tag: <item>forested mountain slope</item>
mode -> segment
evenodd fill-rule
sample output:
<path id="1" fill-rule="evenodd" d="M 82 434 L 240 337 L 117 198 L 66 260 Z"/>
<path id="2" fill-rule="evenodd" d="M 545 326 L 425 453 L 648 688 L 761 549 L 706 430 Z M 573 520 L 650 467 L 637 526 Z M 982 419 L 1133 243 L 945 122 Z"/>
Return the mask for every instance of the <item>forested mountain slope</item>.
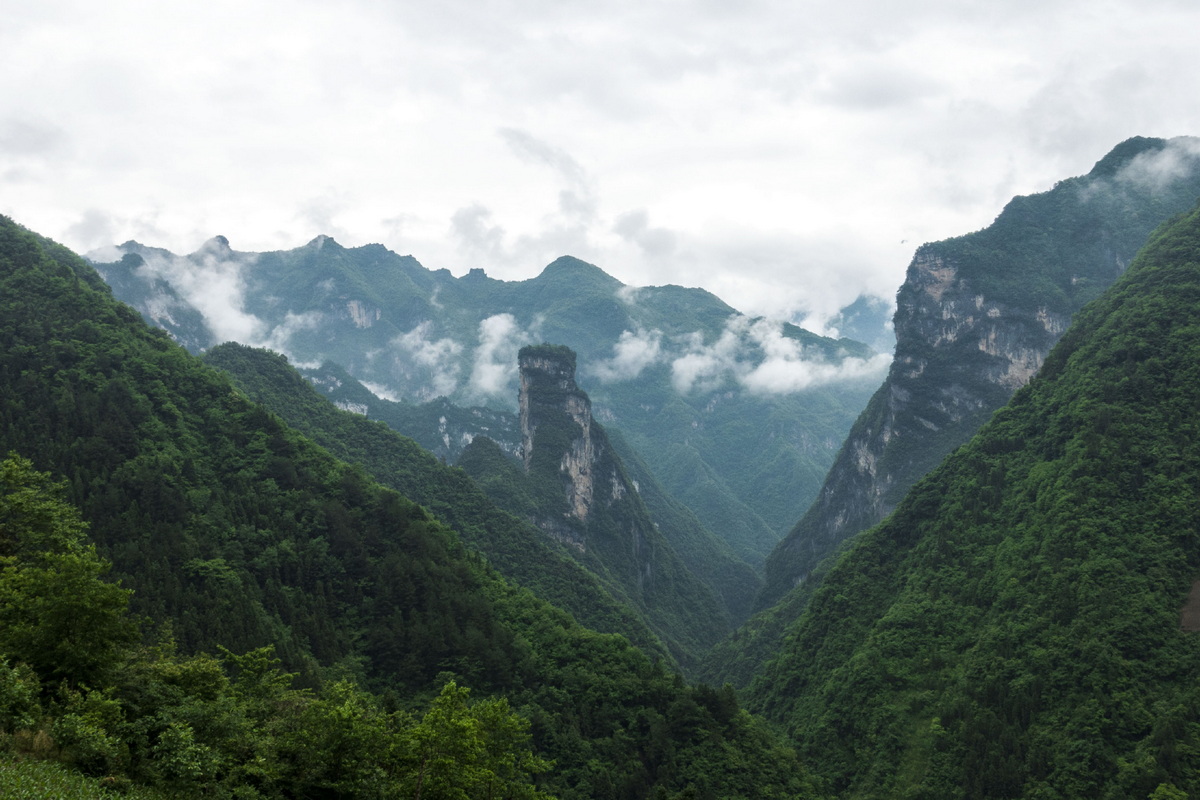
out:
<path id="1" fill-rule="evenodd" d="M 234 388 L 226 376 L 204 365 L 113 297 L 93 269 L 72 254 L 0 217 L 0 452 L 15 451 L 66 482 L 67 499 L 78 507 L 101 554 L 114 562 L 113 574 L 132 590 L 133 610 L 171 629 L 185 654 L 225 647 L 238 654 L 271 644 L 307 686 L 320 686 L 324 675 L 349 675 L 400 703 L 415 703 L 452 677 L 486 695 L 505 695 L 530 723 L 534 749 L 558 762 L 545 787 L 564 797 L 642 797 L 688 790 L 725 796 L 787 796 L 800 791 L 800 768 L 757 722 L 737 710 L 733 696 L 685 683 L 620 637 L 587 631 L 566 614 L 503 579 L 428 512 L 312 443 Z M 101 703 L 96 714 L 115 713 L 95 724 L 118 724 L 123 711 Z M 20 720 L 0 719 L 6 733 Z"/>
<path id="2" fill-rule="evenodd" d="M 967 444 L 917 484 L 889 518 L 860 537 L 829 571 L 779 653 L 753 685 L 751 705 L 788 729 L 804 757 L 840 797 L 1137 798 L 1194 796 L 1199 792 L 1200 640 L 1181 610 L 1200 585 L 1200 211 L 1194 209 L 1159 231 L 1113 288 L 1083 310 L 1034 378 Z"/>
<path id="3" fill-rule="evenodd" d="M 880 521 L 921 477 L 970 436 L 1034 374 L 1077 310 L 1117 278 L 1154 228 L 1169 217 L 1190 207 L 1200 195 L 1200 140 L 1134 138 L 1115 147 L 1085 176 L 1063 180 L 1048 192 L 1012 199 L 992 225 L 979 232 L 919 247 L 898 293 L 895 319 L 896 355 L 886 379 L 852 427 L 813 504 L 768 559 L 760 609 L 772 605 L 848 538 Z"/>
<path id="4" fill-rule="evenodd" d="M 489 563 L 501 573 L 574 616 L 579 621 L 597 632 L 621 633 L 651 654 L 667 655 L 661 643 L 626 599 L 618 599 L 623 590 L 610 581 L 607 587 L 534 526 L 497 508 L 463 471 L 445 465 L 426 450 L 382 423 L 337 408 L 299 375 L 281 355 L 228 342 L 205 353 L 202 360 L 225 371 L 248 396 L 280 416 L 288 424 L 345 461 L 363 466 L 375 480 L 415 501 L 452 527 L 467 545 L 488 557 Z"/>
<path id="5" fill-rule="evenodd" d="M 459 463 L 500 506 L 538 526 L 545 535 L 561 543 L 594 572 L 617 582 L 683 664 L 692 665 L 710 646 L 729 632 L 731 624 L 715 589 L 694 575 L 648 510 L 602 426 L 592 417 L 589 397 L 575 384 L 576 353 L 558 344 L 523 347 L 519 353 L 521 460 L 509 460 L 492 441 L 480 436 L 464 451 Z"/>
<path id="6" fill-rule="evenodd" d="M 471 546 L 488 555 L 496 568 L 568 611 L 593 629 L 624 633 L 639 644 L 654 640 L 631 607 L 628 592 L 609 579 L 604 590 L 624 599 L 624 618 L 618 623 L 610 600 L 585 600 L 581 594 L 603 577 L 604 569 L 579 582 L 564 578 L 562 559 L 579 558 L 578 550 L 557 545 L 531 523 L 519 504 L 504 513 L 458 470 L 451 469 L 431 455 L 440 435 L 469 443 L 479 437 L 489 438 L 513 459 L 522 449 L 519 417 L 512 412 L 456 406 L 443 399 L 420 405 L 378 399 L 335 364 L 295 371 L 284 356 L 231 343 L 212 348 L 203 359 L 228 371 L 249 395 L 346 460 L 365 465 L 380 481 L 414 499 L 454 526 Z M 685 564 L 720 600 L 724 608 L 714 616 L 739 622 L 747 616 L 760 582 L 759 575 L 686 508 L 663 489 L 635 451 L 608 435 L 660 534 Z M 400 433 L 409 430 L 425 433 L 424 448 Z M 303 375 L 323 389 L 323 394 L 299 376 Z"/>

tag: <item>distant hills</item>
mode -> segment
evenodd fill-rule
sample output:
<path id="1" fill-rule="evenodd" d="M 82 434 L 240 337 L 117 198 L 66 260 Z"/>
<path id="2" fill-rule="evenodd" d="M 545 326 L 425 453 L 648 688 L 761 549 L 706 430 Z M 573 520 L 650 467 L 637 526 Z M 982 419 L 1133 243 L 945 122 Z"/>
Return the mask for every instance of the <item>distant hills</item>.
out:
<path id="1" fill-rule="evenodd" d="M 186 257 L 132 242 L 120 246 L 115 261 L 95 264 L 119 297 L 195 352 L 229 340 L 285 352 L 298 367 L 343 369 L 379 397 L 417 404 L 446 400 L 457 406 L 516 410 L 516 352 L 522 345 L 550 342 L 571 347 L 579 356 L 579 370 L 602 424 L 621 431 L 628 445 L 641 455 L 669 493 L 689 507 L 744 560 L 756 568 L 810 504 L 850 425 L 876 386 L 889 358 L 854 340 L 823 338 L 789 324 L 746 318 L 706 291 L 675 286 L 636 288 L 625 286 L 595 266 L 566 256 L 547 266 L 537 278 L 515 282 L 496 281 L 477 269 L 460 278 L 374 245 L 347 249 L 324 235 L 293 251 L 238 253 L 220 236 Z M 453 436 L 434 451 L 453 462 L 464 442 Z M 420 431 L 404 431 L 425 442 Z"/>
<path id="2" fill-rule="evenodd" d="M 770 729 L 741 710 L 733 691 L 687 685 L 649 641 L 645 653 L 620 635 L 597 633 L 502 574 L 433 513 L 307 438 L 117 300 L 94 269 L 70 252 L 0 216 L 0 453 L 23 454 L 0 464 L 0 525 L 4 550 L 0 573 L 0 678 L 5 692 L 0 709 L 7 786 L 44 773 L 23 768 L 25 758 L 57 760 L 132 791 L 151 785 L 173 796 L 254 797 L 393 795 L 399 782 L 418 787 L 436 756 L 442 787 L 482 783 L 463 747 L 482 749 L 503 780 L 488 789 L 523 797 L 792 796 L 808 794 L 805 772 Z M 504 553 L 541 562 L 541 588 L 636 636 L 638 625 L 600 586 L 488 505 L 459 472 L 439 471 L 376 422 L 373 431 L 339 420 L 347 451 L 379 457 L 372 466 L 408 471 L 415 491 L 434 485 L 457 526 L 488 545 L 501 568 Z M 299 392 L 302 422 L 318 436 L 327 417 L 318 396 Z M 296 375 L 263 369 L 258 388 L 287 394 Z M 552 773 L 510 760 L 529 748 L 555 763 Z M 457 685 L 498 701 L 468 712 Z M 107 605 L 72 614 L 80 597 L 97 598 Z M 442 708 L 418 728 L 408 710 Z M 103 558 L 131 595 L 113 591 Z M 72 659 L 46 659 L 68 643 Z M 435 703 L 448 692 L 458 709 Z"/>
<path id="3" fill-rule="evenodd" d="M 698 289 L 625 287 L 596 267 L 564 256 L 528 282 L 497 282 L 478 269 L 458 279 L 375 245 L 347 250 L 325 236 L 286 253 L 237 253 L 219 236 L 186 257 L 129 242 L 95 266 L 0 218 L 0 444 L 65 480 L 61 492 L 90 524 L 89 591 L 122 597 L 98 576 L 107 557 L 138 613 L 164 627 L 186 653 L 271 646 L 313 703 L 329 703 L 331 679 L 364 687 L 370 708 L 422 708 L 451 677 L 513 705 L 534 751 L 559 763 L 540 785 L 563 797 L 1179 798 L 1200 795 L 1200 622 L 1200 140 L 1135 138 L 1119 144 L 1087 174 L 1010 202 L 988 229 L 918 248 L 896 300 L 894 361 L 859 343 L 742 316 Z M 182 717 L 146 716 L 131 675 L 178 675 L 164 644 L 136 650 L 125 618 L 86 641 L 106 662 L 85 675 L 120 713 L 89 717 L 104 737 L 125 736 L 112 720 L 139 720 L 138 759 L 119 768 L 140 783 L 162 780 L 156 759 L 184 735 Z M 0 701 L 0 733 L 33 718 L 29 686 L 48 687 L 70 669 L 29 651 L 27 631 L 62 621 L 29 619 L 17 580 L 27 545 L 0 558 L 0 614 L 24 622 L 0 633 Z M 840 332 L 875 332 L 885 305 L 863 297 L 834 322 Z M 32 507 L 0 480 L 0 512 Z M 47 721 L 86 702 L 39 699 Z M 319 786 L 310 770 L 280 797 Z M 55 697 L 86 696 L 78 674 Z M 688 686 L 675 664 L 711 683 Z M 198 722 L 190 735 L 221 749 Z M 0 464 L 6 476 L 26 469 L 12 458 Z"/>

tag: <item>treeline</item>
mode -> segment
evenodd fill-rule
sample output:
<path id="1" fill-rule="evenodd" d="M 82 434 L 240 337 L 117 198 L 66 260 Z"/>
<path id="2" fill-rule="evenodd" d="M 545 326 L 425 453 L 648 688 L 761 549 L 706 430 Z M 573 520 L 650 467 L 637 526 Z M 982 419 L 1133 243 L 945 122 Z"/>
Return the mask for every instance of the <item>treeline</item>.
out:
<path id="1" fill-rule="evenodd" d="M 344 460 L 361 465 L 374 479 L 413 500 L 453 528 L 467 545 L 483 554 L 497 571 L 571 614 L 584 625 L 599 632 L 621 633 L 650 654 L 667 655 L 665 648 L 628 603 L 615 583 L 604 584 L 530 523 L 498 508 L 464 471 L 447 466 L 412 440 L 382 423 L 338 409 L 299 375 L 282 355 L 228 341 L 206 352 L 202 360 L 225 371 L 251 399 L 280 415 L 288 425 Z"/>

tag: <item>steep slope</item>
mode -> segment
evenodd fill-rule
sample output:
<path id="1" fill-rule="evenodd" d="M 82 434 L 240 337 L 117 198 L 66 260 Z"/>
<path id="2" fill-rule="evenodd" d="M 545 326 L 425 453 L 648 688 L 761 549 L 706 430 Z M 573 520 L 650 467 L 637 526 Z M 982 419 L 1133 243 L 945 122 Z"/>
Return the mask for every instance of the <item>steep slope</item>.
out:
<path id="1" fill-rule="evenodd" d="M 733 694 L 690 686 L 622 638 L 587 631 L 566 614 L 503 579 L 428 512 L 312 443 L 235 389 L 226 376 L 200 362 L 114 299 L 95 271 L 70 253 L 0 217 L 0 451 L 24 453 L 65 482 L 100 551 L 115 563 L 114 573 L 133 591 L 134 609 L 174 636 L 186 652 L 227 647 L 238 652 L 273 643 L 286 663 L 315 685 L 321 673 L 356 676 L 400 706 L 419 705 L 448 675 L 484 694 L 505 694 L 530 722 L 534 748 L 558 764 L 545 787 L 563 798 L 677 796 L 686 791 L 721 796 L 793 796 L 804 792 L 802 769 L 762 725 L 739 710 Z M 108 717 L 120 712 L 108 691 L 71 697 L 64 691 L 53 696 Z M 199 673 L 176 677 L 171 693 L 209 680 Z M 96 739 L 90 720 L 76 716 L 73 729 Z M 278 688 L 271 675 L 262 675 L 262 689 Z M 197 728 L 213 721 L 190 718 Z"/>
<path id="2" fill-rule="evenodd" d="M 918 248 L 896 300 L 896 356 L 887 377 L 851 429 L 813 505 L 771 555 L 766 566 L 766 585 L 757 607 L 766 608 L 804 578 L 845 539 L 883 519 L 919 478 L 964 441 L 1033 374 L 1078 309 L 1119 276 L 1152 229 L 1170 216 L 1189 207 L 1200 194 L 1200 139 L 1136 139 L 1124 142 L 1101 160 L 1088 175 L 1059 182 L 1051 192 L 1013 199 L 990 227 L 979 232 Z"/>
<path id="3" fill-rule="evenodd" d="M 1200 212 L 1195 209 L 1156 233 L 1115 287 L 1082 311 L 1035 378 L 966 445 L 916 485 L 888 519 L 859 538 L 823 580 L 780 654 L 754 685 L 751 704 L 787 728 L 805 755 L 839 796 L 970 797 L 1183 797 L 1200 792 L 1194 755 L 1200 745 L 1200 640 L 1180 612 L 1200 582 Z"/>
<path id="4" fill-rule="evenodd" d="M 728 617 L 712 590 L 690 572 L 655 524 L 601 425 L 592 418 L 590 399 L 575 383 L 576 354 L 567 347 L 549 345 L 523 347 L 519 354 L 521 385 L 519 406 L 522 441 L 520 464 L 510 462 L 489 439 L 478 439 L 467 448 L 459 464 L 502 506 L 537 525 L 549 537 L 563 544 L 594 572 L 618 582 L 683 664 L 692 664 L 705 649 L 730 630 Z"/>
<path id="5" fill-rule="evenodd" d="M 225 371 L 252 400 L 262 404 L 297 430 L 345 461 L 363 466 L 374 479 L 423 506 L 453 528 L 468 546 L 484 554 L 499 572 L 572 615 L 583 624 L 599 632 L 620 633 L 652 654 L 667 655 L 661 644 L 627 602 L 616 599 L 601 583 L 533 526 L 497 508 L 462 471 L 445 465 L 416 443 L 380 423 L 353 412 L 338 409 L 297 373 L 282 355 L 227 342 L 205 353 L 204 361 Z"/>
<path id="6" fill-rule="evenodd" d="M 783 534 L 810 504 L 851 423 L 876 387 L 886 361 L 858 342 L 823 338 L 788 324 L 748 319 L 706 291 L 673 286 L 633 289 L 579 259 L 560 257 L 535 278 L 514 282 L 495 280 L 477 269 L 458 279 L 445 270 L 431 271 L 376 244 L 349 249 L 324 236 L 291 251 L 244 254 L 219 236 L 183 258 L 133 242 L 121 245 L 117 262 L 96 264 L 120 296 L 190 347 L 208 347 L 230 340 L 287 353 L 296 364 L 338 363 L 378 395 L 420 403 L 444 397 L 457 405 L 512 410 L 517 391 L 516 352 L 523 344 L 558 341 L 579 352 L 598 418 L 621 430 L 668 490 L 702 518 L 708 519 L 739 556 L 758 568 Z"/>
<path id="7" fill-rule="evenodd" d="M 328 363 L 316 368 L 306 368 L 299 371 L 340 408 L 380 421 L 448 461 L 457 461 L 477 438 L 484 437 L 515 459 L 523 451 L 519 415 L 481 407 L 461 408 L 443 398 L 418 405 L 378 398 L 337 365 Z M 746 619 L 762 581 L 758 574 L 684 504 L 674 498 L 661 484 L 641 457 L 615 428 L 605 431 L 659 532 L 683 561 L 686 567 L 718 596 L 733 625 Z M 511 471 L 511 465 L 479 452 L 482 442 L 467 457 L 468 464 L 482 457 L 499 472 Z M 529 499 L 512 498 L 505 508 L 522 509 Z M 277 411 L 290 419 L 284 402 Z M 503 490 L 491 475 L 492 488 Z M 492 473 L 477 471 L 479 478 Z"/>

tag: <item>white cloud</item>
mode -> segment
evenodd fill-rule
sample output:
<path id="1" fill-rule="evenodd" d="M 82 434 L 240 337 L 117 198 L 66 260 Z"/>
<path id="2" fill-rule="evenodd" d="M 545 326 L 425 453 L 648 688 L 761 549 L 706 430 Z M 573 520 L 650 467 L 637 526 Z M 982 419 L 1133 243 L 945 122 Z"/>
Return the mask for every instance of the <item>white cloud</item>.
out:
<path id="1" fill-rule="evenodd" d="M 623 331 L 615 345 L 613 358 L 592 365 L 588 371 L 604 382 L 609 383 L 618 381 L 635 379 L 649 366 L 661 360 L 663 335 L 659 330 L 644 331 L 640 330 L 636 332 Z"/>
<path id="2" fill-rule="evenodd" d="M 862 293 L 890 298 L 918 244 L 986 226 L 1011 196 L 1045 189 L 1084 171 L 1129 135 L 1200 134 L 1200 108 L 1178 99 L 1197 96 L 1200 76 L 1192 67 L 1200 6 L 1175 0 L 1015 1 L 1004 5 L 927 0 L 908 3 L 759 0 L 734 4 L 618 0 L 614 3 L 349 1 L 335 6 L 304 0 L 164 4 L 151 10 L 131 0 L 10 3 L 0 37 L 0 212 L 80 250 L 131 238 L 182 253 L 219 230 L 253 251 L 289 248 L 326 232 L 348 246 L 376 241 L 456 274 L 476 266 L 504 279 L 529 278 L 560 254 L 576 255 L 635 285 L 702 285 L 747 314 L 821 320 Z"/>
<path id="3" fill-rule="evenodd" d="M 401 400 L 400 396 L 393 392 L 387 387 L 381 384 L 371 382 L 358 378 L 359 382 L 369 391 L 377 397 L 394 402 L 398 402 Z"/>
<path id="4" fill-rule="evenodd" d="M 479 327 L 479 342 L 474 353 L 469 389 L 478 398 L 484 399 L 498 396 L 516 399 L 517 353 L 521 347 L 532 342 L 534 338 L 530 332 L 522 329 L 513 315 L 505 313 L 489 317 L 481 321 Z"/>
<path id="5" fill-rule="evenodd" d="M 694 333 L 682 341 L 686 352 L 671 361 L 672 382 L 676 391 L 686 395 L 694 390 L 704 392 L 713 391 L 731 378 L 735 378 L 743 369 L 738 353 L 742 348 L 741 336 L 747 324 L 745 317 L 733 317 L 714 344 L 707 346 L 701 333 Z"/>
<path id="6" fill-rule="evenodd" d="M 839 381 L 870 377 L 882 377 L 892 357 L 883 354 L 867 359 L 844 357 L 831 362 L 820 353 L 809 353 L 799 341 L 784 335 L 783 323 L 764 319 L 753 320 L 744 316 L 731 317 L 715 342 L 707 345 L 699 333 L 692 334 L 681 341 L 685 352 L 671 360 L 673 386 L 681 393 L 713 391 L 728 385 L 735 385 L 754 394 L 790 394 Z"/>
<path id="7" fill-rule="evenodd" d="M 837 381 L 867 377 L 882 378 L 892 359 L 890 355 L 881 354 L 869 359 L 846 357 L 836 362 L 830 362 L 821 357 L 807 354 L 800 342 L 785 336 L 781 324 L 760 320 L 749 326 L 748 335 L 764 356 L 761 362 L 738 376 L 741 385 L 754 394 L 791 394 Z"/>
<path id="8" fill-rule="evenodd" d="M 395 338 L 392 343 L 397 352 L 397 362 L 411 362 L 426 371 L 428 384 L 421 396 L 425 399 L 453 394 L 458 389 L 460 368 L 460 357 L 464 349 L 462 344 L 449 338 L 434 339 L 430 335 L 434 323 L 426 320 L 407 333 Z"/>
<path id="9" fill-rule="evenodd" d="M 235 254 L 218 241 L 212 240 L 191 256 L 166 256 L 153 252 L 145 253 L 143 266 L 139 269 L 170 284 L 181 297 L 197 309 L 203 316 L 218 342 L 234 341 L 253 346 L 265 346 L 268 332 L 266 323 L 244 309 L 245 284 L 243 274 L 243 269 L 253 263 L 253 257 L 243 254 Z"/>
<path id="10" fill-rule="evenodd" d="M 257 342 L 246 342 L 254 345 L 267 348 L 280 353 L 289 354 L 291 350 L 289 342 L 293 335 L 302 331 L 315 330 L 327 323 L 326 315 L 317 311 L 311 311 L 298 314 L 289 310 L 285 315 L 284 320 L 269 330 L 268 334 Z M 320 361 L 314 362 L 294 362 L 297 368 L 308 369 L 314 369 L 320 366 Z"/>
<path id="11" fill-rule="evenodd" d="M 1181 177 L 1194 174 L 1200 166 L 1200 138 L 1182 137 L 1171 140 L 1162 150 L 1141 153 L 1130 161 L 1117 175 L 1115 179 L 1160 191 Z"/>

